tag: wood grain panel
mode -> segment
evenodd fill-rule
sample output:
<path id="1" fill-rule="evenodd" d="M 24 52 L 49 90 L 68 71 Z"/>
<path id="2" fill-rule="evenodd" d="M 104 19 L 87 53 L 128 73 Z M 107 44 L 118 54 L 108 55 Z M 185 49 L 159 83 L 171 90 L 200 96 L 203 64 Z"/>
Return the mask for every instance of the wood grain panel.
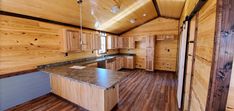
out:
<path id="1" fill-rule="evenodd" d="M 183 10 L 184 5 L 186 0 L 156 0 L 157 3 L 159 8 L 160 13 L 162 16 L 174 18 L 180 18 L 181 14 Z"/>
<path id="2" fill-rule="evenodd" d="M 190 110 L 200 110 L 204 111 L 206 106 L 207 96 L 210 77 L 211 66 L 213 53 L 214 40 L 215 30 L 216 7 L 216 1 L 214 0 L 208 0 L 206 4 L 203 6 L 199 12 L 198 21 L 197 40 L 196 44 L 197 44 L 196 48 L 195 59 L 194 73 L 192 83 L 191 106 Z"/>
<path id="3" fill-rule="evenodd" d="M 0 30 L 0 75 L 8 73 L 32 69 L 36 68 L 36 66 L 49 63 L 66 61 L 81 58 L 88 57 L 92 57 L 96 56 L 96 53 L 89 51 L 78 53 L 69 53 L 67 57 L 65 54 L 60 52 L 62 33 L 62 29 L 78 30 L 78 29 L 51 24 L 25 19 L 18 18 L 14 17 L 0 15 L 0 21 L 1 25 Z M 118 53 L 118 50 L 111 50 L 107 53 Z"/>
<path id="4" fill-rule="evenodd" d="M 120 33 L 131 28 L 140 24 L 157 16 L 156 12 L 153 5 L 152 0 L 140 0 L 136 2 L 135 0 L 120 0 L 120 11 L 116 14 L 111 13 L 111 7 L 117 4 L 112 0 L 85 0 L 82 4 L 83 22 L 83 26 L 90 28 L 95 29 L 95 22 L 99 20 L 101 26 L 97 28 L 104 31 L 108 31 L 116 33 Z M 60 1 L 54 0 L 36 0 L 29 2 L 26 0 L 1 0 L 0 5 L 0 9 L 4 11 L 12 12 L 31 16 L 43 18 L 47 19 L 61 22 L 76 25 L 80 25 L 80 8 L 79 4 L 77 4 L 76 0 L 58 0 Z M 135 24 L 131 24 L 129 21 L 130 18 L 134 18 L 138 20 Z M 145 17 L 142 16 L 145 12 L 148 15 Z M 92 10 L 94 13 L 93 15 L 91 14 Z"/>
<path id="5" fill-rule="evenodd" d="M 158 70 L 176 71 L 177 48 L 178 26 L 178 20 L 168 19 L 162 18 L 158 18 L 154 20 L 153 20 L 150 22 L 143 25 L 128 32 L 120 36 L 133 36 L 136 42 L 136 47 L 135 49 L 125 50 L 120 50 L 121 53 L 135 53 L 136 55 L 136 68 L 140 68 L 144 69 L 145 67 L 145 56 L 146 56 L 145 52 L 146 48 L 145 39 L 147 36 L 154 35 L 155 35 L 157 39 L 157 35 L 175 35 L 175 39 L 173 40 L 164 40 L 156 41 L 155 50 L 155 69 Z"/>

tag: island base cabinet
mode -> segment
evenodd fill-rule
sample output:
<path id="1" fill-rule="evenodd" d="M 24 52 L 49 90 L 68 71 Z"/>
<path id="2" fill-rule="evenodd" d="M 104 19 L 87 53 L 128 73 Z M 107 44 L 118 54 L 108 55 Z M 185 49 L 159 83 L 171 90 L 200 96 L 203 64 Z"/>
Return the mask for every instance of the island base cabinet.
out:
<path id="1" fill-rule="evenodd" d="M 65 77 L 59 75 L 51 74 L 50 77 L 52 92 L 53 93 L 65 99 L 82 107 L 88 110 L 93 111 L 109 111 L 118 103 L 119 99 L 119 85 L 117 84 L 114 86 L 108 89 L 100 88 L 97 86 L 91 85 L 86 83 L 82 83 Z"/>

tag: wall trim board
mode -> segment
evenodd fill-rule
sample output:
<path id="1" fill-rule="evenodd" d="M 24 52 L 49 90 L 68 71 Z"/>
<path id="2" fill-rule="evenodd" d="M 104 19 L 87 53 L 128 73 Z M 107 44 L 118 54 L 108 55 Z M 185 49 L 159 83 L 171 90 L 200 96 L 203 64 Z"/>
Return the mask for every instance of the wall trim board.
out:
<path id="1" fill-rule="evenodd" d="M 208 95 L 206 103 L 206 111 L 225 111 L 226 107 L 228 94 L 230 85 L 230 81 L 232 72 L 233 59 L 234 55 L 234 20 L 233 22 L 234 14 L 234 1 L 232 0 L 217 0 L 217 6 L 216 13 L 217 11 L 216 18 L 216 24 L 214 43 L 213 57 L 211 70 L 210 77 Z"/>
<path id="2" fill-rule="evenodd" d="M 80 27 L 79 25 L 75 25 L 61 22 L 47 19 L 36 17 L 31 16 L 22 14 L 20 14 L 12 12 L 4 11 L 0 10 L 0 15 L 3 15 L 15 17 L 27 19 L 34 20 L 42 22 L 50 23 L 60 25 L 72 27 L 76 28 L 80 28 Z M 81 27 L 84 29 L 94 31 L 104 32 L 110 34 L 114 35 L 118 35 L 118 34 L 110 32 L 103 31 L 90 28 L 85 27 Z"/>

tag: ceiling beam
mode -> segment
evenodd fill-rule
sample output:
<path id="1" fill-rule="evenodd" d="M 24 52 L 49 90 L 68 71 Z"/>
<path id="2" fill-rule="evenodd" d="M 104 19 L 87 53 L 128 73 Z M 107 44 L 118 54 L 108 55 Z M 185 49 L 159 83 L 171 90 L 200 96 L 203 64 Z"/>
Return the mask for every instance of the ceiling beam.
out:
<path id="1" fill-rule="evenodd" d="M 158 15 L 158 16 L 162 16 L 161 15 L 158 4 L 156 0 L 152 0 L 153 3 L 156 11 Z"/>
<path id="2" fill-rule="evenodd" d="M 25 15 L 12 12 L 4 11 L 0 11 L 0 15 L 4 15 L 9 16 L 21 18 L 33 20 L 44 22 L 54 24 L 66 26 L 77 28 L 81 28 L 80 27 L 79 25 L 75 25 L 67 23 L 56 21 L 42 18 L 30 16 L 29 15 Z M 110 32 L 102 31 L 103 30 L 98 30 L 86 27 L 81 27 L 86 30 L 96 31 L 103 32 L 114 35 L 118 35 L 118 34 Z"/>
<path id="3" fill-rule="evenodd" d="M 195 14 L 200 10 L 207 1 L 208 0 L 199 0 L 198 2 L 191 13 L 188 17 L 190 17 L 187 19 L 192 19 Z"/>

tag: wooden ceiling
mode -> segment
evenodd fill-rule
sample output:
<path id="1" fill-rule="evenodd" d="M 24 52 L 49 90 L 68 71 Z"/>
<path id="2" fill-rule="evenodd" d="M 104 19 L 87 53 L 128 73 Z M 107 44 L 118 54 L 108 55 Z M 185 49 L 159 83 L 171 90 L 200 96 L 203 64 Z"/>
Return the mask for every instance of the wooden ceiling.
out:
<path id="1" fill-rule="evenodd" d="M 183 10 L 185 3 L 186 0 L 155 0 L 158 6 L 160 13 L 161 16 L 166 17 L 174 18 L 179 19 Z"/>
<path id="2" fill-rule="evenodd" d="M 179 18 L 182 11 L 185 0 L 127 0 L 83 0 L 82 6 L 83 20 L 83 26 L 89 28 L 96 29 L 108 32 L 119 34 L 142 24 L 154 18 L 158 17 L 157 11 L 155 6 L 158 6 L 159 11 L 161 14 L 163 16 L 175 18 Z M 34 17 L 37 17 L 46 19 L 60 22 L 75 25 L 80 25 L 80 7 L 75 0 L 30 0 L 30 2 L 27 0 L 0 0 L 0 10 L 3 11 L 26 15 Z M 120 5 L 120 11 L 115 14 L 111 12 L 111 7 L 117 4 L 115 1 L 119 1 Z M 96 20 L 100 22 L 100 26 L 95 28 L 95 24 Z M 135 19 L 137 23 L 130 23 L 130 19 Z M 155 5 L 155 1 L 159 5 Z M 90 14 L 93 10 L 94 14 Z M 143 16 L 144 13 L 147 16 Z"/>

